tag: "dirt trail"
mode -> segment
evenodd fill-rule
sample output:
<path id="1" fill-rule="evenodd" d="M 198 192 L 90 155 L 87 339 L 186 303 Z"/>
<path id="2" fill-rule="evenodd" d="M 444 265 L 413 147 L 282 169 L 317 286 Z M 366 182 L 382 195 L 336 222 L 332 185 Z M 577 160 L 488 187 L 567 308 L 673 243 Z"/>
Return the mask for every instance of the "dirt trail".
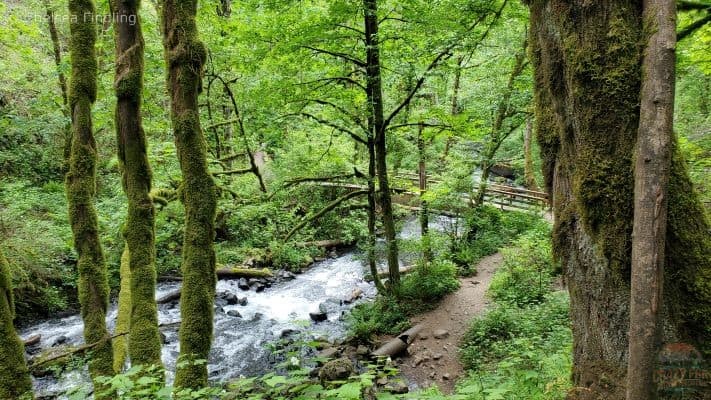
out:
<path id="1" fill-rule="evenodd" d="M 490 285 L 492 276 L 503 260 L 502 255 L 498 253 L 483 259 L 477 266 L 477 276 L 460 279 L 461 285 L 459 290 L 445 297 L 436 309 L 412 318 L 412 324 L 423 324 L 424 328 L 420 337 L 409 348 L 409 357 L 403 358 L 400 367 L 401 372 L 411 385 L 424 388 L 436 383 L 444 393 L 451 393 L 457 380 L 465 374 L 458 357 L 458 346 L 463 336 L 466 332 L 473 317 L 481 313 L 490 302 L 485 295 Z M 447 331 L 446 337 L 440 339 L 435 337 L 436 331 Z"/>

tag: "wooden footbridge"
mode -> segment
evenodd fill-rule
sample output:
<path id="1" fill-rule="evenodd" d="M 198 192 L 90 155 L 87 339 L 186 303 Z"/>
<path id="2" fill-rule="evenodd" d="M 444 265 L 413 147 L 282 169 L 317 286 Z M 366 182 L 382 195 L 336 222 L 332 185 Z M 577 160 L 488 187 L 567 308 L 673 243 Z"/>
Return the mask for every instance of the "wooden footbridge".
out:
<path id="1" fill-rule="evenodd" d="M 546 210 L 550 208 L 548 195 L 544 192 L 531 190 L 519 187 L 493 183 L 489 183 L 486 188 L 483 202 L 497 206 L 504 210 L 512 209 L 537 212 Z M 392 175 L 391 189 L 393 193 L 393 202 L 406 207 L 417 208 L 420 204 L 420 187 L 443 183 L 440 178 L 427 176 L 425 181 L 421 183 L 419 174 L 401 173 Z M 353 183 L 339 182 L 314 182 L 313 184 L 320 186 L 342 188 L 354 191 L 367 190 L 367 186 Z M 470 193 L 461 193 L 460 197 L 462 201 L 461 208 L 469 206 L 472 202 Z M 448 212 L 455 212 L 456 204 L 449 210 L 440 210 Z"/>

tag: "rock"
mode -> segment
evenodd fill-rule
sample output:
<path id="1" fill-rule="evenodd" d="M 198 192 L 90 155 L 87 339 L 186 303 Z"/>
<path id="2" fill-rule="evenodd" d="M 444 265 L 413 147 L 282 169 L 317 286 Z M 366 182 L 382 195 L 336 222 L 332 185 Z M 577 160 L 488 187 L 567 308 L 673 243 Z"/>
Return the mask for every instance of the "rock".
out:
<path id="1" fill-rule="evenodd" d="M 27 346 L 33 346 L 39 344 L 41 340 L 41 336 L 40 334 L 36 334 L 29 337 L 23 340 L 24 345 Z"/>
<path id="2" fill-rule="evenodd" d="M 296 275 L 293 273 L 289 271 L 283 271 L 281 274 L 281 278 L 285 280 L 292 280 L 296 278 Z"/>
<path id="3" fill-rule="evenodd" d="M 67 336 L 61 335 L 60 336 L 56 338 L 52 345 L 52 347 L 54 347 L 65 344 L 68 340 Z"/>
<path id="4" fill-rule="evenodd" d="M 163 332 L 160 332 L 160 336 L 162 344 L 168 344 L 169 342 L 167 335 Z"/>
<path id="5" fill-rule="evenodd" d="M 355 371 L 353 364 L 348 358 L 339 358 L 338 359 L 332 360 L 323 365 L 323 366 L 319 372 L 319 379 L 323 382 L 328 382 L 338 380 L 344 380 L 351 376 Z"/>
<path id="6" fill-rule="evenodd" d="M 370 351 L 369 351 L 368 347 L 367 347 L 363 345 L 359 345 L 356 350 L 356 354 L 359 356 L 364 356 L 368 354 L 369 354 Z"/>
<path id="7" fill-rule="evenodd" d="M 280 334 L 280 338 L 286 338 L 296 333 L 298 333 L 298 330 L 289 328 L 282 330 Z"/>
<path id="8" fill-rule="evenodd" d="M 379 386 L 384 386 L 388 383 L 388 379 L 385 377 L 381 377 L 376 380 L 376 384 Z"/>
<path id="9" fill-rule="evenodd" d="M 227 315 L 231 317 L 240 318 L 242 317 L 241 313 L 238 312 L 240 311 L 235 310 L 231 310 L 227 312 Z"/>
<path id="10" fill-rule="evenodd" d="M 264 315 L 264 314 L 257 312 L 257 314 L 256 312 L 252 318 L 252 321 L 258 321 L 262 319 Z"/>
<path id="11" fill-rule="evenodd" d="M 430 373 L 429 376 L 430 379 L 435 379 L 436 375 L 436 371 L 435 373 L 434 371 Z"/>
<path id="12" fill-rule="evenodd" d="M 311 369 L 309 372 L 309 377 L 312 378 L 316 378 L 319 376 L 320 370 L 322 368 L 318 367 L 317 368 Z"/>
<path id="13" fill-rule="evenodd" d="M 337 258 L 338 258 L 338 252 L 337 254 L 336 250 L 331 250 L 328 255 L 329 257 L 334 259 Z"/>
<path id="14" fill-rule="evenodd" d="M 239 298 L 237 304 L 241 306 L 246 306 L 248 304 L 248 300 L 247 297 L 241 297 L 243 298 Z"/>
<path id="15" fill-rule="evenodd" d="M 451 375 L 448 373 L 446 373 L 442 375 L 442 379 L 446 381 L 450 380 L 451 379 Z"/>
<path id="16" fill-rule="evenodd" d="M 424 340 L 423 341 L 428 339 L 428 335 L 424 334 L 421 334 L 419 337 L 420 340 Z"/>
<path id="17" fill-rule="evenodd" d="M 337 348 L 333 347 L 327 347 L 322 350 L 318 353 L 318 357 L 327 358 L 333 358 L 337 356 L 338 356 L 339 352 Z"/>
<path id="18" fill-rule="evenodd" d="M 396 381 L 398 382 L 389 382 L 386 386 L 385 384 L 384 390 L 394 394 L 404 394 L 409 392 L 409 388 L 408 387 L 405 383 L 401 381 Z"/>
<path id="19" fill-rule="evenodd" d="M 219 306 L 216 306 L 215 308 L 215 312 L 218 313 L 224 313 L 224 311 L 223 307 Z"/>
<path id="20" fill-rule="evenodd" d="M 438 329 L 440 330 L 435 330 L 433 333 L 433 337 L 436 339 L 443 339 L 448 337 L 449 336 L 449 332 L 448 331 L 443 329 Z"/>
<path id="21" fill-rule="evenodd" d="M 243 278 L 240 278 L 238 282 L 238 285 L 239 289 L 244 290 L 248 290 L 250 289 L 250 285 L 248 283 L 247 279 Z"/>
<path id="22" fill-rule="evenodd" d="M 415 366 L 418 366 L 423 363 L 430 361 L 430 357 L 426 355 L 422 355 L 415 358 Z"/>
<path id="23" fill-rule="evenodd" d="M 443 356 L 443 354 L 439 353 L 437 353 L 433 355 L 433 359 L 436 360 L 440 360 Z"/>
<path id="24" fill-rule="evenodd" d="M 313 312 L 308 314 L 313 321 L 317 322 L 321 322 L 327 320 L 328 316 L 327 313 L 323 312 Z"/>
<path id="25" fill-rule="evenodd" d="M 214 304 L 217 306 L 224 306 L 228 305 L 228 301 L 227 301 L 223 298 L 216 298 Z"/>
<path id="26" fill-rule="evenodd" d="M 239 300 L 238 296 L 233 293 L 227 293 L 225 297 L 224 298 L 228 305 L 234 305 L 238 304 Z"/>

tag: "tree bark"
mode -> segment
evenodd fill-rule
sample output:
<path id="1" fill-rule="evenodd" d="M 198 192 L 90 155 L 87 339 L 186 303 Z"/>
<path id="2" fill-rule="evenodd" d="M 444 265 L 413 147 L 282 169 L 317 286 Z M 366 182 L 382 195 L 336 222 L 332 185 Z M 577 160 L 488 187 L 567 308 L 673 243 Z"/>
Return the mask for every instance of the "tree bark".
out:
<path id="1" fill-rule="evenodd" d="M 639 126 L 635 152 L 634 214 L 632 239 L 629 356 L 627 372 L 627 400 L 644 400 L 658 398 L 654 379 L 654 372 L 659 345 L 660 331 L 658 323 L 662 297 L 668 192 L 667 187 L 670 173 L 671 155 L 670 150 L 673 133 L 674 96 L 675 81 L 676 9 L 675 0 L 644 0 L 642 18 L 649 23 L 650 34 L 643 57 Z"/>
<path id="2" fill-rule="evenodd" d="M 105 321 L 109 292 L 106 267 L 98 230 L 98 220 L 94 205 L 96 194 L 96 172 L 97 152 L 92 123 L 92 106 L 96 99 L 97 85 L 97 62 L 95 50 L 96 32 L 94 19 L 95 9 L 93 0 L 70 0 L 68 4 L 70 17 L 70 50 L 72 65 L 69 93 L 69 100 L 72 122 L 72 141 L 68 172 L 66 178 L 66 187 L 69 217 L 73 234 L 74 247 L 77 253 L 78 289 L 86 343 L 99 343 L 93 350 L 89 365 L 89 371 L 94 381 L 96 398 L 100 399 L 105 388 L 97 381 L 97 377 L 113 375 L 112 345 Z"/>
<path id="3" fill-rule="evenodd" d="M 461 77 L 463 66 L 464 56 L 459 56 L 457 59 L 454 78 L 451 105 L 451 111 L 450 115 L 455 116 L 460 113 L 459 95 L 461 84 Z M 445 146 L 442 157 L 442 161 L 447 159 L 449 152 L 454 141 L 454 136 L 449 136 L 446 141 Z"/>
<path id="4" fill-rule="evenodd" d="M 180 362 L 176 372 L 175 389 L 203 387 L 207 385 L 207 361 L 211 345 L 213 325 L 213 306 L 216 286 L 214 241 L 216 208 L 217 201 L 215 184 L 207 166 L 206 153 L 206 142 L 200 127 L 198 96 L 202 88 L 201 77 L 207 53 L 204 45 L 199 40 L 195 19 L 197 10 L 197 0 L 163 0 L 161 24 L 167 69 L 168 88 L 171 99 L 171 116 L 180 166 L 183 178 L 182 197 L 186 218 L 182 257 L 183 290 L 181 299 Z"/>
<path id="5" fill-rule="evenodd" d="M 365 41 L 366 45 L 366 70 L 368 101 L 369 111 L 373 117 L 374 143 L 377 175 L 379 186 L 379 197 L 382 214 L 382 219 L 387 249 L 387 260 L 390 273 L 390 289 L 396 292 L 400 283 L 398 250 L 390 189 L 389 188 L 387 164 L 386 125 L 384 117 L 378 31 L 377 0 L 364 0 Z"/>
<path id="6" fill-rule="evenodd" d="M 12 400 L 32 398 L 32 383 L 25 360 L 23 342 L 17 334 L 13 323 L 15 314 L 12 285 L 12 280 L 8 263 L 0 249 L 0 398 Z"/>
<path id="7" fill-rule="evenodd" d="M 118 300 L 116 323 L 115 332 L 129 332 L 131 316 L 131 281 L 129 248 L 125 244 L 120 263 L 120 288 Z M 121 373 L 125 367 L 128 354 L 128 338 L 126 334 L 113 340 L 113 354 L 114 372 Z"/>
<path id="8" fill-rule="evenodd" d="M 116 68 L 114 85 L 117 99 L 116 112 L 116 123 L 118 158 L 122 176 L 122 184 L 128 200 L 127 220 L 123 232 L 129 257 L 131 309 L 128 342 L 128 349 L 132 365 L 161 366 L 161 340 L 158 328 L 158 314 L 154 296 L 156 284 L 155 255 L 155 209 L 150 195 L 152 183 L 152 173 L 147 156 L 147 144 L 142 125 L 141 106 L 142 101 L 144 44 L 139 15 L 140 0 L 111 0 L 114 21 Z"/>
<path id="9" fill-rule="evenodd" d="M 427 262 L 433 260 L 433 255 L 429 235 L 429 217 L 428 202 L 424 199 L 427 189 L 426 153 L 426 144 L 423 136 L 424 124 L 420 123 L 418 127 L 418 164 L 419 186 L 419 192 L 421 207 L 420 214 L 421 239 L 423 250 L 423 259 Z"/>
<path id="10" fill-rule="evenodd" d="M 570 398 L 623 399 L 625 394 L 630 308 L 630 274 L 634 184 L 632 174 L 634 149 L 640 120 L 641 55 L 639 44 L 645 38 L 640 4 L 622 0 L 595 2 L 573 2 L 561 0 L 531 0 L 531 54 L 535 79 L 535 129 L 541 152 L 546 189 L 551 196 L 555 221 L 553 235 L 554 253 L 563 266 L 570 294 L 573 335 L 573 381 L 578 390 Z M 668 214 L 665 253 L 664 299 L 659 306 L 663 342 L 690 342 L 708 353 L 711 342 L 711 240 L 708 235 L 709 223 L 689 179 L 685 164 L 677 147 L 673 146 L 668 195 Z"/>

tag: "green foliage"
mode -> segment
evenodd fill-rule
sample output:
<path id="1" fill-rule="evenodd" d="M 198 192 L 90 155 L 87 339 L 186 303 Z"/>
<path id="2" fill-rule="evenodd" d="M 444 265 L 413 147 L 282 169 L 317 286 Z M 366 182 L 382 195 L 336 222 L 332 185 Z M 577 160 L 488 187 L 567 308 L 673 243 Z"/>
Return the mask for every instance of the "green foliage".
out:
<path id="1" fill-rule="evenodd" d="M 420 262 L 411 273 L 407 274 L 403 279 L 400 290 L 398 294 L 401 299 L 412 308 L 420 308 L 416 306 L 420 304 L 426 307 L 434 305 L 436 301 L 442 298 L 447 294 L 453 292 L 459 288 L 459 281 L 457 278 L 457 268 L 455 264 L 447 260 L 435 260 L 429 263 Z"/>
<path id="2" fill-rule="evenodd" d="M 504 212 L 487 205 L 468 210 L 464 214 L 464 226 L 460 229 L 464 232 L 460 236 L 456 231 L 451 234 L 452 239 L 451 258 L 460 268 L 462 274 L 467 275 L 474 273 L 476 264 L 481 258 L 495 253 L 498 249 L 514 240 L 522 233 L 530 229 L 545 229 L 546 222 L 536 215 L 522 212 Z"/>
<path id="3" fill-rule="evenodd" d="M 363 342 L 370 342 L 375 334 L 397 334 L 401 332 L 409 326 L 408 311 L 400 301 L 391 297 L 381 296 L 374 301 L 360 304 L 351 310 L 347 320 L 349 327 L 349 333 L 356 341 Z"/>
<path id="4" fill-rule="evenodd" d="M 489 294 L 495 301 L 502 303 L 509 303 L 520 306 L 542 302 L 549 291 L 553 276 L 554 268 L 549 230 L 534 230 L 519 238 L 515 247 L 503 249 L 504 263 L 496 274 L 491 283 Z"/>

